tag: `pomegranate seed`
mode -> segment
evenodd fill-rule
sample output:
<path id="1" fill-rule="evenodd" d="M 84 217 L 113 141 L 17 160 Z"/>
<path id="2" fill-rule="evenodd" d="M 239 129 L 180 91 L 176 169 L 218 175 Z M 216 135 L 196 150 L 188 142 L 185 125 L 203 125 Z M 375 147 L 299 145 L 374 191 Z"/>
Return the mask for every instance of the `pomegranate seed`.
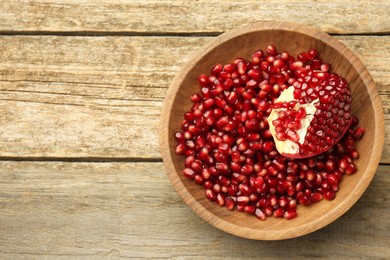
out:
<path id="1" fill-rule="evenodd" d="M 202 176 L 200 175 L 195 175 L 194 180 L 196 183 L 201 185 L 202 183 L 203 185 L 204 180 Z"/>
<path id="2" fill-rule="evenodd" d="M 323 195 L 326 200 L 333 200 L 335 197 L 335 192 L 331 190 L 328 191 L 323 194 L 325 195 Z"/>
<path id="3" fill-rule="evenodd" d="M 252 215 L 255 213 L 256 208 L 254 206 L 250 205 L 246 205 L 244 208 L 244 212 Z"/>
<path id="4" fill-rule="evenodd" d="M 226 197 L 225 200 L 225 205 L 228 210 L 233 210 L 235 206 L 235 203 L 231 197 Z"/>
<path id="5" fill-rule="evenodd" d="M 349 163 L 345 169 L 345 174 L 350 175 L 351 175 L 355 173 L 356 173 L 357 169 L 354 163 L 350 163 L 350 165 Z"/>
<path id="6" fill-rule="evenodd" d="M 278 218 L 283 217 L 285 212 L 282 208 L 277 208 L 279 209 L 276 209 L 273 213 L 274 216 Z"/>
<path id="7" fill-rule="evenodd" d="M 183 173 L 187 178 L 194 179 L 195 175 L 196 175 L 195 171 L 189 168 L 185 168 L 183 171 Z"/>
<path id="8" fill-rule="evenodd" d="M 228 194 L 232 196 L 236 195 L 236 194 L 238 190 L 238 186 L 234 184 L 232 184 L 228 186 Z"/>
<path id="9" fill-rule="evenodd" d="M 357 128 L 354 132 L 353 137 L 354 135 L 355 140 L 357 140 L 361 139 L 365 132 L 365 129 L 362 127 Z"/>
<path id="10" fill-rule="evenodd" d="M 317 202 L 322 200 L 323 199 L 323 195 L 321 193 L 317 192 L 313 193 L 311 195 L 311 201 L 313 202 Z"/>
<path id="11" fill-rule="evenodd" d="M 246 205 L 250 200 L 248 196 L 238 196 L 237 199 L 236 203 L 238 204 L 236 205 Z"/>
<path id="12" fill-rule="evenodd" d="M 225 202 L 225 200 L 224 196 L 220 193 L 218 193 L 218 195 L 216 197 L 216 201 L 218 205 L 223 206 L 224 206 Z"/>
<path id="13" fill-rule="evenodd" d="M 285 212 L 284 213 L 284 218 L 289 220 L 297 217 L 297 212 L 294 210 L 289 210 Z"/>
<path id="14" fill-rule="evenodd" d="M 262 221 L 266 220 L 267 216 L 260 208 L 256 208 L 255 213 L 254 211 L 255 216 L 261 220 L 264 220 Z"/>
<path id="15" fill-rule="evenodd" d="M 213 190 L 209 189 L 206 189 L 205 193 L 207 198 L 211 201 L 212 201 L 216 200 L 216 196 Z"/>
<path id="16" fill-rule="evenodd" d="M 208 86 L 209 83 L 207 75 L 203 74 L 199 76 L 198 79 L 199 82 L 201 86 L 205 87 Z"/>

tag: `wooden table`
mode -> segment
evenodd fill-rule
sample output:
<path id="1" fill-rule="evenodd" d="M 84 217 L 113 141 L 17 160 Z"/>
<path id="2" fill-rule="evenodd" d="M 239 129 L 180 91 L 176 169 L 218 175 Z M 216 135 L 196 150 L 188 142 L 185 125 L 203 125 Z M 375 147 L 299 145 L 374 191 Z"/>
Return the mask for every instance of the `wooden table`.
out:
<path id="1" fill-rule="evenodd" d="M 196 1 L 54 0 L 1 0 L 0 5 L 0 248 L 0 259 L 48 259 L 191 258 L 263 258 L 267 259 L 333 257 L 331 259 L 388 258 L 390 254 L 390 67 L 390 4 L 389 0 L 375 1 L 332 0 L 313 2 L 293 1 L 234 1 L 200 0 Z M 204 222 L 185 205 L 171 187 L 163 168 L 158 146 L 158 128 L 161 105 L 170 82 L 179 69 L 195 51 L 214 37 L 234 27 L 260 19 L 279 19 L 304 23 L 317 27 L 333 35 L 353 50 L 368 68 L 377 84 L 385 112 L 386 136 L 382 159 L 376 175 L 367 191 L 354 207 L 334 223 L 314 233 L 296 239 L 270 242 L 245 240 L 225 233 Z"/>

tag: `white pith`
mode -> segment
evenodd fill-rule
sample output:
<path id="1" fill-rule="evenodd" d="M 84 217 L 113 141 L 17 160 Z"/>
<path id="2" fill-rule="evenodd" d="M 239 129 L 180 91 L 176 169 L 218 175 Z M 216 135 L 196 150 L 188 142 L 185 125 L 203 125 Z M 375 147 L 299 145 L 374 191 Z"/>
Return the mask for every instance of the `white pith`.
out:
<path id="1" fill-rule="evenodd" d="M 267 119 L 269 124 L 270 131 L 274 139 L 275 145 L 279 153 L 284 154 L 297 154 L 299 150 L 299 145 L 296 143 L 290 140 L 281 141 L 276 138 L 276 134 L 275 127 L 272 122 L 273 121 L 278 118 L 278 112 L 287 110 L 284 108 L 277 109 L 273 109 Z M 306 116 L 300 122 L 302 127 L 296 132 L 299 138 L 298 143 L 303 144 L 304 142 L 307 131 L 307 129 L 310 125 L 310 124 L 314 117 L 315 113 L 317 109 L 314 105 L 320 100 L 318 98 L 310 103 L 304 104 L 299 104 L 299 102 L 294 106 L 294 110 L 298 110 L 300 107 L 304 108 L 306 112 Z M 294 91 L 294 87 L 290 85 L 290 87 L 284 90 L 281 94 L 274 102 L 289 102 L 295 100 L 293 95 Z"/>

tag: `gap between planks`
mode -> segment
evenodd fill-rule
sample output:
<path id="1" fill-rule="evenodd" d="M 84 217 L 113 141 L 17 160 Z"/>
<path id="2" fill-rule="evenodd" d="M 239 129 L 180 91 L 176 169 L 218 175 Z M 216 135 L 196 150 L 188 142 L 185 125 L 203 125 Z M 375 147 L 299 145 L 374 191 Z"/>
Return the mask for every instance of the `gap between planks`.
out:
<path id="1" fill-rule="evenodd" d="M 57 31 L 0 31 L 0 36 L 62 36 L 85 37 L 112 37 L 125 36 L 132 37 L 136 36 L 145 37 L 215 37 L 220 35 L 225 32 L 214 31 L 206 32 L 161 32 L 155 31 L 143 32 L 121 31 L 67 31 L 63 32 Z M 385 32 L 361 33 L 328 33 L 329 35 L 334 36 L 368 36 L 366 37 L 375 36 L 386 36 L 390 35 L 390 30 L 389 32 Z"/>
<path id="2" fill-rule="evenodd" d="M 128 163 L 159 163 L 163 162 L 162 158 L 156 157 L 151 158 L 133 157 L 14 157 L 0 156 L 0 162 L 60 162 L 93 163 L 123 163 L 121 162 Z M 380 162 L 379 165 L 382 166 L 390 166 L 390 162 Z"/>
<path id="3" fill-rule="evenodd" d="M 14 157 L 0 156 L 0 161 L 19 162 L 69 162 L 92 163 L 119 163 L 123 162 L 132 163 L 161 163 L 163 158 L 151 157 L 153 158 L 131 157 Z"/>

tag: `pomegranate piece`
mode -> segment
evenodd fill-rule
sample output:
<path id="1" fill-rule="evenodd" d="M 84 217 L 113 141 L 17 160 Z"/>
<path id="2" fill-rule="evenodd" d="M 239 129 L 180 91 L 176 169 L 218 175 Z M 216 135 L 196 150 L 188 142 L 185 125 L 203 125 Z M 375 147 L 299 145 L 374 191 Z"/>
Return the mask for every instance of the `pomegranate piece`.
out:
<path id="1" fill-rule="evenodd" d="M 291 86 L 282 92 L 280 96 L 274 101 L 273 108 L 268 118 L 268 122 L 270 126 L 270 130 L 273 136 L 277 150 L 283 155 L 290 158 L 303 158 L 312 157 L 327 151 L 338 142 L 349 128 L 352 122 L 352 114 L 350 109 L 351 97 L 349 89 L 346 81 L 336 74 L 320 73 L 313 70 L 305 71 L 304 79 L 300 78 Z M 358 131 L 356 135 L 358 139 L 362 131 Z"/>
<path id="2" fill-rule="evenodd" d="M 303 52 L 295 58 L 285 51 L 279 53 L 274 45 L 269 45 L 265 51 L 257 50 L 248 61 L 240 57 L 228 64 L 216 64 L 210 71 L 210 75 L 203 74 L 198 77 L 199 93 L 193 93 L 190 97 L 192 108 L 185 113 L 179 130 L 173 133 L 173 137 L 177 142 L 175 149 L 176 154 L 184 156 L 182 176 L 204 188 L 205 197 L 210 201 L 231 210 L 235 210 L 251 215 L 263 221 L 272 216 L 288 220 L 298 217 L 297 208 L 311 204 L 335 199 L 344 176 L 355 174 L 358 170 L 355 161 L 360 157 L 355 145 L 364 135 L 365 129 L 359 126 L 359 119 L 352 115 L 350 108 L 351 96 L 346 80 L 330 71 L 331 65 L 322 61 L 317 50 L 313 49 Z"/>

